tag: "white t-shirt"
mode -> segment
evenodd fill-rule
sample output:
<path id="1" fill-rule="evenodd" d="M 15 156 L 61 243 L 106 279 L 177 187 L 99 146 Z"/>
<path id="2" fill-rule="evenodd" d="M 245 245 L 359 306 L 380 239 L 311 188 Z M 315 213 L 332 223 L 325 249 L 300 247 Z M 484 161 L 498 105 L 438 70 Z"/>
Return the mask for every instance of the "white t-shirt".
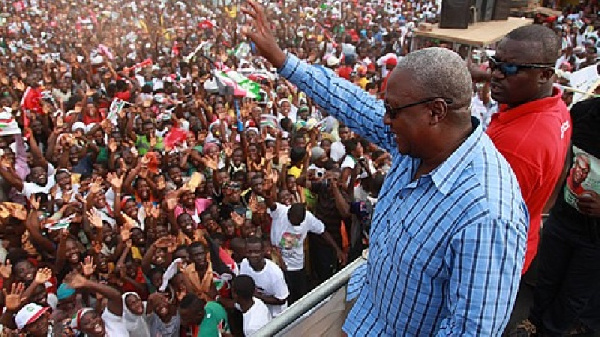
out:
<path id="1" fill-rule="evenodd" d="M 117 316 L 112 313 L 106 307 L 103 312 L 101 317 L 104 322 L 105 326 L 106 336 L 109 337 L 125 337 L 130 336 L 122 316 Z"/>
<path id="2" fill-rule="evenodd" d="M 353 170 L 355 167 L 357 163 L 355 159 L 351 156 L 347 155 L 341 165 L 341 169 L 349 168 Z M 374 174 L 376 171 L 371 160 L 366 159 L 364 160 L 367 160 L 367 166 L 370 172 L 370 174 Z M 369 172 L 368 172 L 363 169 L 362 169 L 360 173 L 357 177 L 359 179 L 363 179 L 368 178 L 369 174 Z"/>
<path id="3" fill-rule="evenodd" d="M 247 259 L 244 259 L 240 265 L 240 275 L 248 275 L 254 280 L 257 289 L 261 291 L 264 295 L 273 296 L 279 299 L 285 299 L 289 296 L 289 292 L 282 270 L 273 262 L 265 258 L 265 267 L 260 271 L 255 271 L 250 265 Z M 276 305 L 266 304 L 273 317 L 277 316 L 287 308 L 287 302 L 281 305 Z"/>
<path id="4" fill-rule="evenodd" d="M 324 224 L 310 212 L 306 211 L 305 219 L 300 225 L 296 226 L 292 225 L 289 220 L 287 215 L 290 207 L 276 202 L 276 208 L 274 211 L 267 209 L 272 219 L 272 223 L 270 235 L 272 244 L 280 249 L 282 257 L 287 266 L 287 270 L 292 271 L 301 270 L 304 266 L 304 242 L 308 232 L 319 234 L 323 233 L 325 229 Z"/>
<path id="5" fill-rule="evenodd" d="M 243 331 L 245 336 L 250 336 L 256 332 L 264 326 L 271 321 L 272 317 L 270 312 L 266 304 L 261 300 L 255 297 L 253 298 L 254 304 L 247 312 L 243 313 Z"/>
<path id="6" fill-rule="evenodd" d="M 47 172 L 47 182 L 45 186 L 41 186 L 37 184 L 30 182 L 23 182 L 23 189 L 21 193 L 28 199 L 29 199 L 31 195 L 34 195 L 38 193 L 42 193 L 49 194 L 50 190 L 55 184 L 55 177 L 56 170 L 52 164 L 48 163 Z"/>
<path id="7" fill-rule="evenodd" d="M 71 191 L 69 191 L 67 192 L 72 194 L 71 195 L 69 202 L 73 202 L 76 201 L 75 195 L 78 194 L 80 185 L 78 184 L 72 184 L 71 187 Z M 63 195 L 63 190 L 59 187 L 56 192 L 56 194 L 55 198 L 57 199 L 61 199 Z"/>
<path id="8" fill-rule="evenodd" d="M 345 147 L 341 141 L 336 141 L 331 144 L 330 158 L 336 162 L 340 161 L 345 154 L 346 154 Z"/>

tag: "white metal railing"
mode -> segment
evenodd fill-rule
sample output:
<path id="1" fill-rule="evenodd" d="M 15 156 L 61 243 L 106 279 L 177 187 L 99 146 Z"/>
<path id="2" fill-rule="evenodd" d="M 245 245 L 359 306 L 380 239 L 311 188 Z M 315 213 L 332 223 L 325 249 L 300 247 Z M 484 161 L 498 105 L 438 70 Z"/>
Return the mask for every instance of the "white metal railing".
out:
<path id="1" fill-rule="evenodd" d="M 365 257 L 359 257 L 329 279 L 314 289 L 292 305 L 280 315 L 274 319 L 252 336 L 288 336 L 341 335 L 341 327 L 345 319 L 346 313 L 346 303 L 345 299 L 346 291 L 346 286 L 352 273 L 358 267 L 366 262 Z"/>

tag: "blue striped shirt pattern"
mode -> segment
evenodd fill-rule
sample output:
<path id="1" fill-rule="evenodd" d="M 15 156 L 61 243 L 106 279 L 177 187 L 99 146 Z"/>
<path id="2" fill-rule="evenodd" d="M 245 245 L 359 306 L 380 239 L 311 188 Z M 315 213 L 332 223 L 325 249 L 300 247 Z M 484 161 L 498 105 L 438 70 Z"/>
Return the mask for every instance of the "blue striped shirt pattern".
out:
<path id="1" fill-rule="evenodd" d="M 353 84 L 338 77 L 331 70 L 318 66 L 310 66 L 290 53 L 279 72 L 333 116 L 341 120 L 359 135 L 391 153 L 394 163 L 384 183 L 372 220 L 368 260 L 352 276 L 348 286 L 348 299 L 357 299 L 344 324 L 343 330 L 351 336 L 499 336 L 507 324 L 517 293 L 524 259 L 529 218 L 517 181 L 508 163 L 496 149 L 477 121 L 473 119 L 474 131 L 438 168 L 414 181 L 412 180 L 421 160 L 399 154 L 393 135 L 383 121 L 385 110 L 383 103 Z"/>

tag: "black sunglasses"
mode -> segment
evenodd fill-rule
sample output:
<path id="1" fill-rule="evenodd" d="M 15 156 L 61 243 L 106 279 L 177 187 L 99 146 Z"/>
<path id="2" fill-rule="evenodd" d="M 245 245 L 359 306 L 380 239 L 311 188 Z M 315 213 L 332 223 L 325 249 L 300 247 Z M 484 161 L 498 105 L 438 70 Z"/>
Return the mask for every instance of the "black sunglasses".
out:
<path id="1" fill-rule="evenodd" d="M 389 103 L 384 102 L 385 110 L 386 108 L 386 113 L 390 118 L 391 119 L 395 119 L 398 114 L 401 110 L 422 104 L 432 102 L 438 99 L 443 99 L 445 103 L 449 105 L 453 103 L 453 100 L 449 98 L 437 97 L 431 97 L 433 98 L 429 98 L 397 107 L 393 107 L 388 104 Z"/>
<path id="2" fill-rule="evenodd" d="M 489 57 L 489 67 L 492 72 L 498 70 L 506 76 L 514 75 L 518 73 L 522 69 L 543 69 L 550 68 L 554 67 L 554 64 L 520 64 L 508 62 L 503 62 L 498 60 L 494 57 Z"/>

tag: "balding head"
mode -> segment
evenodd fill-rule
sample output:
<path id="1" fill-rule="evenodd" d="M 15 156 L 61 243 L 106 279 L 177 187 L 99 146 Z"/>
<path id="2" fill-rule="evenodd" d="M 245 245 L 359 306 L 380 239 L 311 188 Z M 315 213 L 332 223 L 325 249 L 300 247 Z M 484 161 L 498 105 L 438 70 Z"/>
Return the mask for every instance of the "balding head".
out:
<path id="1" fill-rule="evenodd" d="M 453 103 L 448 108 L 455 109 L 465 108 L 470 105 L 472 92 L 472 82 L 470 74 L 463 59 L 456 53 L 447 49 L 434 47 L 432 48 L 427 48 L 412 52 L 408 54 L 397 63 L 396 70 L 402 70 L 412 75 L 410 79 L 412 87 L 421 92 L 423 97 L 439 97 L 452 99 Z"/>

